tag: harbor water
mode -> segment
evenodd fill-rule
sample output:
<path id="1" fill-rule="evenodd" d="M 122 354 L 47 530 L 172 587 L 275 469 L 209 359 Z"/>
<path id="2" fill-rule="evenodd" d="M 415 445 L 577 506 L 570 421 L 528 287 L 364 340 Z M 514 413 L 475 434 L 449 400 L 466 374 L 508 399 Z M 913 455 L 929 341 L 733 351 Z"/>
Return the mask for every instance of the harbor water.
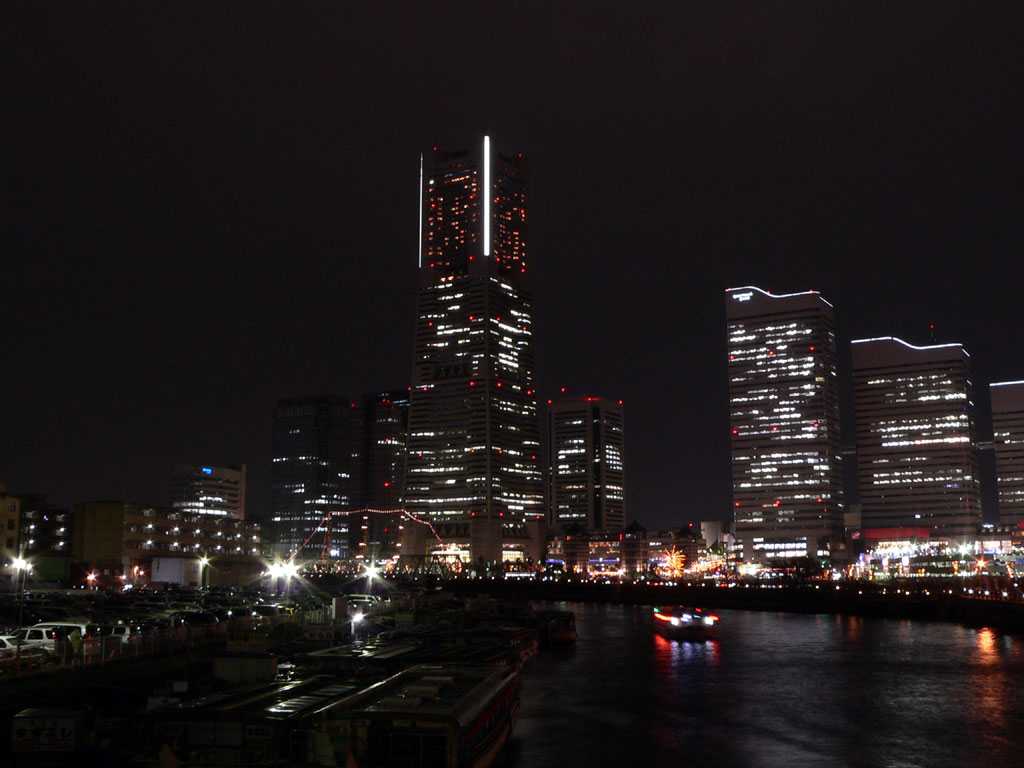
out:
<path id="1" fill-rule="evenodd" d="M 521 716 L 503 760 L 508 768 L 644 765 L 689 766 L 883 766 L 1024 765 L 1024 638 L 954 624 L 841 616 L 721 611 L 715 640 L 699 642 L 668 640 L 652 632 L 650 607 L 560 602 L 550 606 L 576 611 L 578 638 L 575 646 L 543 652 L 523 671 Z"/>

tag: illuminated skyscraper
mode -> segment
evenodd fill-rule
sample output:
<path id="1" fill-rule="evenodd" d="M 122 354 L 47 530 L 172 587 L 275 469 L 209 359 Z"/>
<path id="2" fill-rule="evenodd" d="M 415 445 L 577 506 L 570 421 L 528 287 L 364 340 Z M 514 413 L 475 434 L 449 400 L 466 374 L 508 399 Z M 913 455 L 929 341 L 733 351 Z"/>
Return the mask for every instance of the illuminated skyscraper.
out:
<path id="1" fill-rule="evenodd" d="M 927 527 L 934 535 L 966 540 L 975 537 L 982 518 L 978 474 L 978 458 L 969 356 L 960 343 L 916 347 L 892 337 L 852 341 L 859 485 L 863 528 Z"/>
<path id="2" fill-rule="evenodd" d="M 526 516 L 544 515 L 532 330 L 532 311 L 528 288 L 526 164 L 522 157 L 492 153 L 487 136 L 478 151 L 428 151 L 421 160 L 421 224 L 419 256 L 420 286 L 414 348 L 406 477 L 406 510 L 454 536 L 468 537 L 470 559 L 499 563 L 503 558 L 503 539 L 511 526 L 522 523 Z M 435 539 L 424 524 L 405 523 L 403 554 L 423 554 Z"/>
<path id="3" fill-rule="evenodd" d="M 735 534 L 746 561 L 763 562 L 778 558 L 827 556 L 841 529 L 842 505 L 841 452 L 833 307 L 815 291 L 776 296 L 755 287 L 727 290 L 726 306 Z"/>
<path id="4" fill-rule="evenodd" d="M 409 396 L 407 389 L 371 394 L 365 397 L 353 420 L 352 475 L 352 507 L 355 511 L 350 518 L 350 550 L 358 557 L 374 562 L 391 557 L 399 551 L 402 516 L 397 512 L 404 504 L 404 484 Z"/>
<path id="5" fill-rule="evenodd" d="M 245 487 L 246 469 L 245 465 L 222 467 L 207 465 L 177 465 L 174 472 L 173 485 L 173 507 L 186 513 L 220 517 L 227 517 L 240 520 L 245 519 Z"/>
<path id="6" fill-rule="evenodd" d="M 990 385 L 993 426 L 993 440 L 995 451 L 1000 520 L 1004 524 L 1024 527 L 1024 381 L 997 382 Z"/>
<path id="7" fill-rule="evenodd" d="M 274 411 L 270 517 L 264 528 L 276 554 L 289 558 L 294 552 L 301 559 L 320 557 L 323 548 L 327 526 L 321 524 L 328 512 L 350 509 L 350 411 L 354 409 L 347 399 L 335 397 L 311 397 L 279 400 Z M 335 524 L 335 538 L 342 546 L 335 556 L 348 558 L 349 516 L 341 516 Z"/>
<path id="8" fill-rule="evenodd" d="M 550 527 L 561 532 L 574 525 L 588 532 L 596 531 L 619 533 L 625 526 L 623 409 L 621 402 L 599 397 L 570 397 L 548 403 L 548 431 L 551 461 L 549 479 Z"/>

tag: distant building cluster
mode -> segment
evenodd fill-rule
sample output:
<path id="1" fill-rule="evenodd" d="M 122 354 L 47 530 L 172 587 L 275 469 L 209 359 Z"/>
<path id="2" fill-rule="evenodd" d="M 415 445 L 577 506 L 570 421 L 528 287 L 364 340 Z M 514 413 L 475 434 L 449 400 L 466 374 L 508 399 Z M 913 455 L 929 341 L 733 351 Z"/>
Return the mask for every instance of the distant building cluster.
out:
<path id="1" fill-rule="evenodd" d="M 542 563 L 547 555 L 547 531 L 577 531 L 617 537 L 625 525 L 625 462 L 622 402 L 599 397 L 562 398 L 549 404 L 547 465 L 541 441 L 541 415 L 535 381 L 528 224 L 527 165 L 522 156 L 493 151 L 487 138 L 473 150 L 424 152 L 420 168 L 419 289 L 410 382 L 406 389 L 367 395 L 357 402 L 334 396 L 280 401 L 275 412 L 271 507 L 263 529 L 277 557 L 319 561 L 396 562 L 415 570 L 435 561 L 477 572 Z"/>
<path id="2" fill-rule="evenodd" d="M 1024 382 L 999 382 L 991 384 L 994 437 L 1002 532 L 983 526 L 976 417 L 970 356 L 961 344 L 913 345 L 893 337 L 854 340 L 851 345 L 855 450 L 843 452 L 840 434 L 840 388 L 833 306 L 815 291 L 777 296 L 758 288 L 746 287 L 726 291 L 729 384 L 734 512 L 734 556 L 741 561 L 767 563 L 806 557 L 844 563 L 882 542 L 913 541 L 960 546 L 1001 538 L 1012 547 L 1024 499 Z M 842 465 L 844 453 L 857 462 L 859 504 L 848 512 L 843 498 Z"/>

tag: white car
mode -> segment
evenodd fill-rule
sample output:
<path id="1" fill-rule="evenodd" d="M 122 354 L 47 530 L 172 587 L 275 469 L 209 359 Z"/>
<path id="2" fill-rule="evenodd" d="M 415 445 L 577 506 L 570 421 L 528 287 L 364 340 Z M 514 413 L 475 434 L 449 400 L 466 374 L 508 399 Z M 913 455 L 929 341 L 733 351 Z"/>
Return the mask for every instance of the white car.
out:
<path id="1" fill-rule="evenodd" d="M 30 644 L 14 636 L 0 636 L 0 669 L 5 670 L 19 660 L 23 663 L 30 664 L 42 664 L 49 660 L 50 656 L 44 648 L 39 645 Z"/>
<path id="2" fill-rule="evenodd" d="M 22 639 L 26 645 L 38 645 L 51 655 L 56 655 L 58 651 L 58 644 L 67 639 L 74 629 L 78 629 L 83 640 L 87 634 L 87 627 L 83 624 L 70 624 L 51 622 L 37 624 L 31 627 L 19 629 L 14 633 L 14 637 Z"/>

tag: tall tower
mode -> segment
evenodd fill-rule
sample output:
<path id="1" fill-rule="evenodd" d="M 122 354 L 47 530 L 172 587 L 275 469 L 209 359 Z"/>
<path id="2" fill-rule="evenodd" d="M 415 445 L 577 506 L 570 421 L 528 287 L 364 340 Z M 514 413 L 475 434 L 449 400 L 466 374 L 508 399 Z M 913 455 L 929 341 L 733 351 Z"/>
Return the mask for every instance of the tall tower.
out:
<path id="1" fill-rule="evenodd" d="M 928 527 L 933 536 L 947 536 L 961 541 L 974 538 L 982 521 L 975 422 L 969 355 L 959 343 L 916 347 L 893 337 L 854 340 L 852 344 L 859 483 L 863 528 Z"/>
<path id="2" fill-rule="evenodd" d="M 995 451 L 1000 523 L 1024 528 L 1024 381 L 994 382 L 990 386 L 993 426 L 993 440 Z"/>
<path id="3" fill-rule="evenodd" d="M 726 306 L 734 513 L 737 536 L 746 561 L 767 562 L 779 558 L 827 556 L 841 529 L 843 501 L 842 496 L 841 451 L 833 306 L 815 291 L 777 296 L 753 287 L 726 290 Z"/>
<path id="4" fill-rule="evenodd" d="M 538 413 L 535 389 L 531 302 L 528 287 L 526 164 L 522 157 L 494 153 L 486 136 L 476 150 L 426 152 L 421 159 L 421 190 L 419 266 L 420 280 L 410 403 L 405 494 L 407 511 L 427 524 L 468 524 L 471 560 L 502 562 L 502 528 L 543 512 Z M 428 544 L 428 526 L 405 521 L 402 554 L 425 554 Z"/>
<path id="5" fill-rule="evenodd" d="M 564 397 L 548 404 L 548 432 L 551 461 L 549 476 L 550 528 L 563 531 L 574 524 L 585 530 L 617 533 L 623 530 L 625 523 L 623 410 L 621 401 L 589 396 L 585 397 Z"/>
<path id="6" fill-rule="evenodd" d="M 278 400 L 274 413 L 270 519 L 264 535 L 269 538 L 277 555 L 305 559 L 320 557 L 328 525 L 322 524 L 328 512 L 350 509 L 350 413 L 352 406 L 347 399 L 327 396 Z M 329 554 L 335 557 L 348 558 L 349 516 L 341 516 L 340 529 L 336 531 L 338 540 L 344 543 L 342 548 Z"/>

